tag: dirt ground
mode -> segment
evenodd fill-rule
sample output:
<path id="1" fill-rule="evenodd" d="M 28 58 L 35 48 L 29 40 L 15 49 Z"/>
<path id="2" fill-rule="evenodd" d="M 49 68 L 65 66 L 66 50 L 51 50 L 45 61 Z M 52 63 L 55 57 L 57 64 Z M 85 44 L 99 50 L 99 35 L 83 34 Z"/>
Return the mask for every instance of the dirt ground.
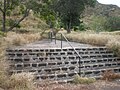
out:
<path id="1" fill-rule="evenodd" d="M 97 81 L 97 82 L 90 84 L 83 84 L 85 85 L 80 84 L 74 85 L 76 84 L 49 84 L 43 83 L 45 84 L 40 84 L 37 86 L 37 90 L 120 90 L 120 82 L 118 82 L 114 81 L 116 82 L 111 81 L 113 82 L 103 81 Z"/>

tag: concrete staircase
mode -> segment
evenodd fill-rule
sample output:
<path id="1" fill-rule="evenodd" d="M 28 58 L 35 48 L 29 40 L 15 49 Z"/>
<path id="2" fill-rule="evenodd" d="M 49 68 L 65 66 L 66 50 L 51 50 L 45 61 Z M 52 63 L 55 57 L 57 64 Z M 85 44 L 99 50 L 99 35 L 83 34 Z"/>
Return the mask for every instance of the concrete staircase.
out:
<path id="1" fill-rule="evenodd" d="M 79 58 L 78 56 L 72 48 L 68 47 L 64 47 L 63 49 L 57 48 L 19 48 L 9 49 L 5 50 L 7 51 L 8 60 L 11 61 L 10 69 L 10 73 L 15 73 L 28 72 L 32 72 L 36 75 L 36 79 L 41 80 L 49 79 L 52 80 L 60 82 L 71 82 L 74 76 L 74 75 L 79 74 Z M 81 67 L 80 65 L 81 71 L 81 76 L 92 77 L 98 78 L 101 77 L 102 73 L 106 71 L 107 70 L 111 70 L 115 72 L 115 73 L 119 73 L 120 71 L 120 58 L 113 54 L 113 52 L 107 50 L 107 48 L 103 47 L 77 47 L 74 49 L 78 51 L 78 52 L 82 57 L 81 62 L 80 60 Z"/>

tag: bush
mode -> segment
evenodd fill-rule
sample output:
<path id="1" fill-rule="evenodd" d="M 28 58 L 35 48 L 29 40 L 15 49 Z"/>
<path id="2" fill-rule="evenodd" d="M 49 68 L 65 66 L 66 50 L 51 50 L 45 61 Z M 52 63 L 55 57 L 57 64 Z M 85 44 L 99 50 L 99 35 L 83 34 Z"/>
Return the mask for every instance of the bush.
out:
<path id="1" fill-rule="evenodd" d="M 73 83 L 78 84 L 88 84 L 93 83 L 97 80 L 94 78 L 81 77 L 79 75 L 75 75 L 77 76 L 74 76 Z"/>
<path id="2" fill-rule="evenodd" d="M 118 16 L 112 16 L 107 18 L 107 22 L 105 24 L 105 28 L 108 30 L 113 31 L 120 30 L 120 16 L 116 17 Z"/>
<path id="3" fill-rule="evenodd" d="M 106 22 L 106 17 L 100 16 L 92 16 L 91 18 L 91 22 L 89 24 L 90 29 L 95 31 L 98 32 L 105 31 L 104 25 Z"/>
<path id="4" fill-rule="evenodd" d="M 5 36 L 5 33 L 1 31 L 0 32 L 0 36 Z"/>

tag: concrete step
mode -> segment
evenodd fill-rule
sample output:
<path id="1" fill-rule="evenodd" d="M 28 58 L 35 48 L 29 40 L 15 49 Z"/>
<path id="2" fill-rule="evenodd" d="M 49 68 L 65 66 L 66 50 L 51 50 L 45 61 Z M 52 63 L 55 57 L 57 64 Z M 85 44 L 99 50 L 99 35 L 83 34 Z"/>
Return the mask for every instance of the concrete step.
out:
<path id="1" fill-rule="evenodd" d="M 59 67 L 69 65 L 73 66 L 71 65 L 79 65 L 79 59 L 75 59 L 77 60 L 73 60 L 59 61 L 55 60 L 51 61 L 47 62 L 49 61 L 45 62 L 24 62 L 20 63 L 22 62 L 15 63 L 17 62 L 13 62 L 12 61 L 11 66 L 17 69 L 18 68 L 38 68 L 42 67 L 40 68 L 49 67 L 49 68 L 52 67 L 50 68 L 55 67 Z M 103 58 L 89 59 L 81 59 L 80 61 L 82 66 L 86 67 L 90 67 L 88 68 L 92 67 L 93 68 L 92 66 L 97 66 L 102 67 L 108 65 L 112 66 L 115 65 L 119 65 L 120 61 L 120 59 L 116 57 L 112 58 Z"/>
<path id="2" fill-rule="evenodd" d="M 21 71 L 23 70 L 25 72 L 32 72 L 41 74 L 45 73 L 43 74 L 52 74 L 57 73 L 64 72 L 68 73 L 72 71 L 78 72 L 79 70 L 79 65 L 60 65 L 62 66 L 57 66 L 43 67 L 31 67 L 27 68 L 21 67 L 13 68 L 12 67 L 11 72 L 14 71 L 16 71 L 12 73 L 15 73 L 16 72 L 17 74 L 16 70 L 19 71 L 23 72 Z M 115 63 L 110 64 L 112 63 L 103 64 L 105 63 L 96 64 L 98 63 L 94 64 L 90 64 L 92 65 L 87 64 L 85 65 L 81 65 L 80 69 L 81 67 L 81 71 L 88 72 L 93 72 L 94 70 L 97 71 L 103 69 L 107 69 L 111 68 L 110 69 L 118 67 L 116 68 L 119 68 L 120 64 L 120 62 L 118 63 L 113 62 Z M 116 71 L 117 73 L 117 70 Z"/>
<path id="3" fill-rule="evenodd" d="M 58 72 L 51 74 L 45 74 L 47 73 L 43 74 L 35 74 L 36 79 L 41 80 L 46 80 L 44 79 L 50 80 L 48 79 L 57 81 L 61 80 L 59 81 L 63 80 L 64 82 L 65 78 L 67 81 L 67 79 L 71 79 L 72 80 L 76 74 L 78 74 L 80 73 L 75 71 L 72 71 L 68 72 Z M 115 72 L 115 73 L 119 73 L 120 72 L 120 69 L 119 67 L 115 67 L 113 68 L 100 69 L 96 70 L 87 70 L 85 71 L 81 70 L 81 76 L 84 77 L 93 77 L 98 78 L 103 77 L 101 75 L 107 70 L 114 70 L 112 71 L 118 70 L 119 72 Z M 21 72 L 26 72 L 24 70 Z M 20 71 L 17 72 L 20 73 Z"/>
<path id="4" fill-rule="evenodd" d="M 74 75 L 79 74 L 79 67 L 81 71 L 81 76 L 91 77 L 95 77 L 97 78 L 101 77 L 102 73 L 103 73 L 107 70 L 111 70 L 115 72 L 115 73 L 119 73 L 120 71 L 120 58 L 115 55 L 114 54 L 114 53 L 106 49 L 108 48 L 104 47 L 85 47 L 77 48 L 79 47 L 75 48 L 82 57 L 80 60 L 80 67 L 79 64 L 79 58 L 74 49 L 68 48 L 59 49 L 55 48 L 54 49 L 49 48 L 43 49 L 45 48 L 39 49 L 41 48 L 21 48 L 9 49 L 5 50 L 7 51 L 6 55 L 8 56 L 8 60 L 11 61 L 10 69 L 10 73 L 16 73 L 27 72 L 31 72 L 35 74 L 37 79 L 39 80 L 48 79 L 61 82 L 71 82 L 72 78 L 73 80 Z"/>
<path id="5" fill-rule="evenodd" d="M 18 57 L 19 56 L 10 57 L 12 56 L 8 57 L 8 60 L 18 62 L 44 62 L 49 61 L 47 62 L 54 60 L 52 61 L 56 60 L 60 61 L 63 60 L 61 61 L 72 60 L 78 59 L 80 58 L 76 55 L 63 55 L 59 56 L 58 55 L 54 56 L 46 56 L 48 57 L 42 56 L 43 57 L 35 56 L 26 56 Z M 89 58 L 89 59 L 94 58 L 110 58 L 115 57 L 117 56 L 112 53 L 108 53 L 110 54 L 85 54 L 80 56 L 84 59 Z"/>
<path id="6" fill-rule="evenodd" d="M 38 51 L 40 52 L 30 51 L 32 52 L 25 51 L 27 52 L 23 51 L 25 52 L 20 51 L 17 51 L 13 52 L 7 52 L 6 54 L 11 57 L 18 56 L 18 57 L 27 56 L 49 56 L 62 55 L 76 55 L 76 52 L 74 51 L 64 51 L 54 52 L 48 51 L 50 52 L 44 52 Z M 95 50 L 89 51 L 85 50 L 87 51 L 81 51 L 77 50 L 78 52 L 78 53 L 82 55 L 83 53 L 83 55 L 86 54 L 102 54 L 113 53 L 113 52 L 105 50 L 101 51 L 99 50 L 95 51 L 97 50 L 93 51 Z"/>

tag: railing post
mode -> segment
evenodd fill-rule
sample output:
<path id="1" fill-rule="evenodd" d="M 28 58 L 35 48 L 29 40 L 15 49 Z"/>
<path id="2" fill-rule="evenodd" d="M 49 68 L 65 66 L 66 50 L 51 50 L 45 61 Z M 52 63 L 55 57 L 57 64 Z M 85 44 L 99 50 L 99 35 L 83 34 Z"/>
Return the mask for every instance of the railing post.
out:
<path id="1" fill-rule="evenodd" d="M 48 32 L 48 39 L 50 39 L 50 32 Z"/>
<path id="2" fill-rule="evenodd" d="M 51 43 L 52 41 L 52 32 L 50 32 L 50 33 Z"/>
<path id="3" fill-rule="evenodd" d="M 55 35 L 55 45 L 56 43 L 56 33 Z"/>
<path id="4" fill-rule="evenodd" d="M 81 76 L 81 61 L 80 63 L 81 59 L 80 61 L 81 58 L 79 56 L 79 76 Z"/>
<path id="5" fill-rule="evenodd" d="M 62 33 L 61 35 L 61 50 L 62 48 Z"/>

